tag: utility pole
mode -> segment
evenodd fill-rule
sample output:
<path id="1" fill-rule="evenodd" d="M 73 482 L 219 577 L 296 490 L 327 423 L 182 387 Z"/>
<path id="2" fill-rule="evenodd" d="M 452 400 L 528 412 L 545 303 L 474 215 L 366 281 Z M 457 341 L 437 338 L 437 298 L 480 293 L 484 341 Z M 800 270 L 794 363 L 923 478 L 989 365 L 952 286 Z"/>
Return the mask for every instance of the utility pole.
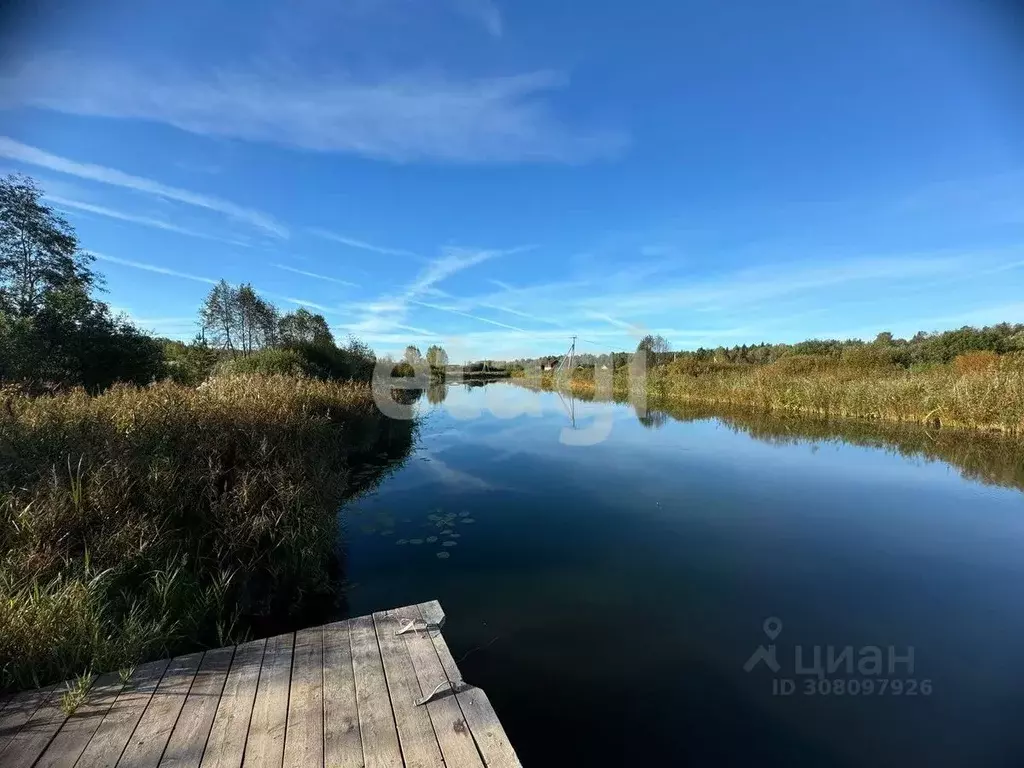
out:
<path id="1" fill-rule="evenodd" d="M 569 364 L 570 376 L 573 369 L 573 363 L 574 357 L 575 347 L 577 336 L 573 334 L 572 339 L 572 343 L 569 352 Z"/>

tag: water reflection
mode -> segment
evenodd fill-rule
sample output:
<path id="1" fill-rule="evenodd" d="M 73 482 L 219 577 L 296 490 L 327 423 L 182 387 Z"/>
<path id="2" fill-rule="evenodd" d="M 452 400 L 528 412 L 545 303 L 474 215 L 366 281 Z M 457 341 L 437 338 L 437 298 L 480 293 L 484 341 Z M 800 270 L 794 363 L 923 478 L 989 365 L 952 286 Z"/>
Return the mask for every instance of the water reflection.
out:
<path id="1" fill-rule="evenodd" d="M 638 422 L 646 428 L 651 429 L 658 429 L 664 426 L 669 419 L 668 414 L 661 410 L 653 409 L 647 406 L 634 403 L 633 406 Z"/>
<path id="2" fill-rule="evenodd" d="M 638 423 L 649 429 L 660 429 L 670 421 L 686 423 L 699 421 L 714 420 L 737 432 L 767 443 L 779 445 L 828 443 L 846 443 L 864 447 L 882 449 L 904 457 L 945 462 L 955 467 L 967 479 L 1024 490 L 1024 441 L 1001 434 L 949 428 L 932 428 L 919 424 L 811 416 L 750 408 L 687 403 L 650 397 L 645 404 L 638 403 L 626 393 L 616 392 L 612 398 L 595 399 L 593 392 L 571 394 L 563 392 L 559 395 L 567 401 L 602 402 L 631 405 Z M 542 388 L 512 380 L 516 385 L 535 392 Z"/>
<path id="3" fill-rule="evenodd" d="M 357 585 L 346 594 L 353 615 L 438 598 L 449 615 L 445 636 L 466 678 L 487 691 L 524 763 L 579 765 L 1024 765 L 1005 758 L 1018 743 L 1022 682 L 1013 661 L 1024 640 L 1018 585 L 1024 580 L 1024 522 L 1020 491 L 984 487 L 972 479 L 1024 490 L 1024 456 L 1018 442 L 988 435 L 906 425 L 808 418 L 665 402 L 595 402 L 503 384 L 482 388 L 451 385 L 443 403 L 431 403 L 429 390 L 416 408 L 424 414 L 414 454 L 376 491 L 346 509 L 346 572 Z M 793 668 L 793 645 L 916 647 L 918 676 L 936 682 L 933 698 L 773 697 L 769 670 L 744 671 L 744 663 L 765 639 L 761 624 L 768 615 L 785 620 L 777 651 Z M 614 426 L 606 440 L 582 449 L 560 439 L 575 419 L 578 432 L 609 412 Z M 537 723 L 557 723 L 562 738 L 554 745 Z"/>
<path id="4" fill-rule="evenodd" d="M 432 380 L 427 390 L 427 399 L 430 404 L 437 405 L 445 402 L 449 392 L 449 385 L 443 381 Z"/>
<path id="5" fill-rule="evenodd" d="M 656 404 L 657 410 L 680 422 L 714 419 L 737 432 L 748 435 L 760 441 L 775 445 L 843 443 L 884 450 L 904 457 L 945 462 L 957 468 L 963 477 L 972 480 L 1024 490 L 1024 443 L 1004 435 L 946 428 L 934 429 L 915 424 L 861 421 L 841 418 L 814 418 L 744 409 L 736 409 L 662 402 Z"/>

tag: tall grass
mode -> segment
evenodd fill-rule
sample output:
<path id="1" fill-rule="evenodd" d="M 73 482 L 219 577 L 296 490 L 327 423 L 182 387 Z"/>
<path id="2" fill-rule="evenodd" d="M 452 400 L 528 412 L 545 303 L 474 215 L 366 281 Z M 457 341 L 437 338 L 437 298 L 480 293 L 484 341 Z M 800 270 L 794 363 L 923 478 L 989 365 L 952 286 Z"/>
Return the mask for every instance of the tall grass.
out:
<path id="1" fill-rule="evenodd" d="M 907 369 L 892 364 L 868 350 L 855 350 L 842 357 L 791 355 L 765 365 L 721 364 L 688 360 L 656 366 L 646 373 L 647 394 L 683 402 L 756 407 L 767 410 L 819 415 L 923 423 L 933 426 L 946 426 L 998 431 L 1016 434 L 1024 433 L 1024 356 L 1017 354 L 968 353 L 947 364 L 937 364 Z M 581 393 L 595 390 L 593 370 L 579 370 L 571 378 L 570 387 Z M 615 371 L 614 387 L 621 392 L 631 385 L 625 370 Z M 541 386 L 552 386 L 552 382 L 541 377 Z"/>
<path id="2" fill-rule="evenodd" d="M 369 387 L 289 377 L 236 376 L 212 379 L 197 390 L 166 382 L 143 388 L 118 386 L 95 398 L 80 391 L 33 399 L 6 393 L 0 421 L 0 686 L 9 689 L 43 685 L 90 670 L 101 672 L 129 666 L 143 659 L 236 640 L 260 617 L 287 615 L 312 597 L 330 592 L 329 570 L 334 556 L 337 510 L 344 499 L 374 479 L 361 465 L 382 452 L 404 455 L 412 444 L 413 423 L 385 419 L 375 408 Z"/>

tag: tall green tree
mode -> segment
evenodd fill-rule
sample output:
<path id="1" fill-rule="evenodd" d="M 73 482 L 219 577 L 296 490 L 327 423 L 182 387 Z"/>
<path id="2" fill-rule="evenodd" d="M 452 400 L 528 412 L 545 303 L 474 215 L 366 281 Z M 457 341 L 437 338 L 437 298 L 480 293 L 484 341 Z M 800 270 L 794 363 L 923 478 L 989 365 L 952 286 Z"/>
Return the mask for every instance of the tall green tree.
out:
<path id="1" fill-rule="evenodd" d="M 650 368 L 658 362 L 660 356 L 664 357 L 671 349 L 669 342 L 663 336 L 648 334 L 642 338 L 637 347 L 637 352 L 645 354 L 647 367 Z"/>
<path id="2" fill-rule="evenodd" d="M 162 352 L 159 344 L 123 317 L 112 317 L 105 303 L 93 300 L 80 286 L 71 285 L 59 290 L 47 291 L 41 305 L 31 317 L 11 317 L 0 325 L 0 377 L 26 383 L 32 389 L 79 385 L 93 391 L 104 389 L 117 381 L 145 384 L 162 375 L 164 370 Z"/>
<path id="3" fill-rule="evenodd" d="M 235 315 L 238 323 L 237 334 L 243 355 L 247 355 L 258 349 L 273 346 L 277 339 L 278 314 L 275 307 L 257 294 L 249 283 L 241 285 L 234 293 Z"/>
<path id="4" fill-rule="evenodd" d="M 200 310 L 200 324 L 202 328 L 202 337 L 209 345 L 233 354 L 239 341 L 238 336 L 239 317 L 235 289 L 223 279 L 210 290 Z"/>
<path id="5" fill-rule="evenodd" d="M 430 367 L 435 369 L 447 367 L 449 361 L 447 353 L 440 345 L 432 345 L 427 349 L 426 360 Z"/>
<path id="6" fill-rule="evenodd" d="M 94 276 L 89 267 L 94 257 L 79 250 L 77 238 L 69 223 L 42 202 L 42 192 L 31 178 L 12 174 L 0 179 L 0 309 L 17 318 L 29 317 L 40 311 L 48 294 L 68 288 L 79 289 L 86 294 L 93 287 Z"/>
<path id="7" fill-rule="evenodd" d="M 77 237 L 68 223 L 41 202 L 42 192 L 31 179 L 21 176 L 8 176 L 0 180 L 0 378 L 20 382 L 31 390 L 76 385 L 99 390 L 118 380 L 145 383 L 162 374 L 163 362 L 159 345 L 136 328 L 124 316 L 112 317 L 107 305 L 91 296 L 97 280 L 89 267 L 93 257 L 79 250 Z"/>
<path id="8" fill-rule="evenodd" d="M 248 283 L 235 287 L 223 279 L 210 290 L 199 312 L 202 331 L 201 338 L 211 346 L 233 355 L 237 353 L 246 356 L 259 349 L 276 346 L 279 335 L 279 323 L 277 309 L 269 302 L 261 297 Z"/>
<path id="9" fill-rule="evenodd" d="M 278 333 L 279 343 L 288 346 L 307 344 L 322 346 L 329 346 L 334 344 L 334 337 L 325 318 L 320 314 L 314 314 L 303 308 L 294 312 L 283 315 L 278 322 Z"/>

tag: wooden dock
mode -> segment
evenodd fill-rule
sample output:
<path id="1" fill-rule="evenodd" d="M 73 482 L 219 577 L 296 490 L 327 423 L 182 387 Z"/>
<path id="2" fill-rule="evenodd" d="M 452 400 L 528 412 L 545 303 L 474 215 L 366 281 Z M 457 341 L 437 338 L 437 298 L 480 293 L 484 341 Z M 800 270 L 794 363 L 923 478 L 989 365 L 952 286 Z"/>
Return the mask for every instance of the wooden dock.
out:
<path id="1" fill-rule="evenodd" d="M 433 766 L 450 768 L 521 765 L 484 691 L 464 683 L 440 631 L 445 615 L 435 601 L 242 644 L 140 665 L 129 676 L 113 673 L 96 676 L 83 702 L 69 717 L 61 709 L 62 685 L 17 694 L 0 703 L 0 765 L 4 768 L 251 768 L 323 768 Z"/>

